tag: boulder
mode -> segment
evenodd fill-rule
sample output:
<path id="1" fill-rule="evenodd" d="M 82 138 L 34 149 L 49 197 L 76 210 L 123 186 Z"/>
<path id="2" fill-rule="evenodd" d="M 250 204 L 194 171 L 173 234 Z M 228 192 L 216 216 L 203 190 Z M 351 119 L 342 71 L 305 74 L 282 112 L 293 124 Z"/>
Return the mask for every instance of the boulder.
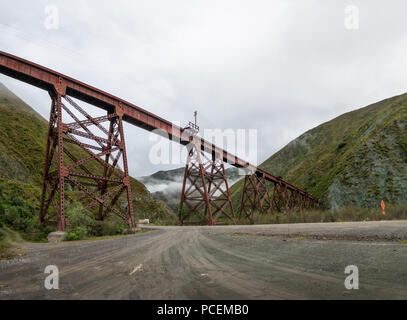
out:
<path id="1" fill-rule="evenodd" d="M 55 243 L 63 241 L 65 237 L 66 233 L 67 232 L 57 231 L 55 232 L 53 232 L 49 233 L 48 238 L 48 242 L 53 243 Z"/>

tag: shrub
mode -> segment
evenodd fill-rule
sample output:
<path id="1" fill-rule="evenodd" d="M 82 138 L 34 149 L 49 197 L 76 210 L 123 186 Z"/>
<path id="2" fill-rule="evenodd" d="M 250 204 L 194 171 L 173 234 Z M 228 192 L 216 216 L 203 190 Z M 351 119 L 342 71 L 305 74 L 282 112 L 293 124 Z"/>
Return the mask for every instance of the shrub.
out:
<path id="1" fill-rule="evenodd" d="M 5 181 L 0 179 L 0 223 L 9 226 L 14 229 L 25 233 L 29 231 L 34 221 L 36 221 L 38 216 L 38 208 L 36 207 L 37 203 L 32 198 L 34 193 L 39 190 L 30 185 L 15 181 Z"/>
<path id="2" fill-rule="evenodd" d="M 2 203 L 0 201 L 0 226 L 1 228 L 4 224 L 4 208 Z"/>
<path id="3" fill-rule="evenodd" d="M 8 225 L 12 227 L 13 229 L 25 232 L 28 231 L 33 221 L 35 215 L 34 210 L 28 203 L 22 202 L 21 205 L 15 204 L 9 205 L 5 207 L 4 212 L 4 222 Z"/>
<path id="4" fill-rule="evenodd" d="M 321 209 L 298 211 L 279 212 L 281 213 L 274 212 L 271 214 L 262 215 L 255 211 L 253 219 L 254 223 L 258 224 L 293 223 L 299 223 L 304 222 L 308 223 L 313 222 L 335 222 L 358 221 L 367 221 L 390 220 L 407 219 L 407 205 L 390 205 L 386 207 L 386 214 L 383 216 L 381 208 L 373 209 L 375 208 L 349 207 L 342 207 L 335 210 Z M 238 224 L 250 224 L 250 221 L 246 218 L 239 220 Z"/>
<path id="5" fill-rule="evenodd" d="M 104 221 L 102 222 L 101 223 L 101 230 L 100 235 L 102 236 L 109 235 L 113 235 L 117 234 L 117 226 L 114 222 L 110 221 Z"/>
<path id="6" fill-rule="evenodd" d="M 75 203 L 68 207 L 65 214 L 68 222 L 67 231 L 67 235 L 66 237 L 70 240 L 75 240 L 82 239 L 90 235 L 94 224 L 94 220 L 89 212 L 85 211 L 80 203 Z"/>
<path id="7" fill-rule="evenodd" d="M 74 232 L 67 232 L 65 236 L 64 240 L 68 241 L 79 240 L 78 234 L 77 236 Z"/>
<path id="8" fill-rule="evenodd" d="M 46 226 L 42 225 L 37 219 L 33 221 L 31 226 L 25 235 L 24 238 L 29 241 L 40 242 L 47 242 L 47 238 L 49 233 L 55 231 L 57 227 L 51 226 Z"/>
<path id="9" fill-rule="evenodd" d="M 113 214 L 110 214 L 105 220 L 101 221 L 96 221 L 92 228 L 92 235 L 99 236 L 107 236 L 111 235 L 124 234 L 126 229 L 127 229 L 127 226 L 122 219 Z"/>
<path id="10" fill-rule="evenodd" d="M 74 228 L 73 231 L 78 237 L 80 239 L 82 239 L 88 236 L 89 235 L 88 230 L 89 229 L 85 226 L 78 226 Z"/>

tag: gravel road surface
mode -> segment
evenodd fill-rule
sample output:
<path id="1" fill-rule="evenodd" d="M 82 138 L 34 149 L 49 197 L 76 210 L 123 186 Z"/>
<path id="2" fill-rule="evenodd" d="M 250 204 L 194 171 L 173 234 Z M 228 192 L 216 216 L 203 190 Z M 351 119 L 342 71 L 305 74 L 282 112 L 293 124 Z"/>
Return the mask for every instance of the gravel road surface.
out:
<path id="1" fill-rule="evenodd" d="M 403 244 L 407 238 L 407 221 L 387 221 L 381 222 L 320 223 L 310 224 L 197 227 L 152 227 L 150 232 L 104 240 L 68 242 L 57 244 L 25 244 L 28 248 L 26 256 L 7 261 L 0 261 L 0 299 L 407 299 L 407 244 Z M 44 272 L 46 265 L 56 265 L 59 270 L 59 290 L 46 290 L 43 282 L 47 276 Z M 357 265 L 359 272 L 359 290 L 347 290 L 343 284 L 347 275 L 344 271 L 347 265 Z"/>

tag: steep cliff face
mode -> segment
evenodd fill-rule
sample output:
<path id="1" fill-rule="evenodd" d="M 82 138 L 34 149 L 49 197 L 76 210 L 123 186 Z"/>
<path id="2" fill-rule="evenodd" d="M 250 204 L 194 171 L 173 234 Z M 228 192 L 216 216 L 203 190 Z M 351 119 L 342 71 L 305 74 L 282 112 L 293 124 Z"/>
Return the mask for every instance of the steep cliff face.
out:
<path id="1" fill-rule="evenodd" d="M 407 94 L 403 94 L 342 115 L 306 132 L 266 160 L 260 167 L 306 190 L 321 199 L 323 206 L 330 208 L 336 208 L 342 206 L 352 206 L 377 207 L 382 199 L 391 204 L 401 204 L 407 202 Z M 234 186 L 233 194 L 235 199 L 239 197 L 242 184 L 241 182 Z"/>

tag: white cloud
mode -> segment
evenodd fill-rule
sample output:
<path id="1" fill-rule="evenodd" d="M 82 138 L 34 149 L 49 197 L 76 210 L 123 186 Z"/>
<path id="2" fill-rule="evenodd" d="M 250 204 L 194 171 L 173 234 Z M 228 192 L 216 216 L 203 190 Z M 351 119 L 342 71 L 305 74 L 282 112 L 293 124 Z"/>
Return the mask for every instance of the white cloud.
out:
<path id="1" fill-rule="evenodd" d="M 192 112 L 197 108 L 199 125 L 208 128 L 258 128 L 260 162 L 306 130 L 343 113 L 379 100 L 404 92 L 407 81 L 407 21 L 404 16 L 407 6 L 404 1 L 352 1 L 360 10 L 360 30 L 349 31 L 344 28 L 344 9 L 349 1 L 206 1 L 55 1 L 3 0 L 0 15 L 0 45 L 2 50 L 44 65 L 119 96 L 170 120 L 185 123 L 192 118 Z M 133 175 L 140 176 L 172 167 L 151 165 L 148 160 L 149 141 L 147 133 L 128 124 L 125 128 L 130 170 Z M 2 76 L 1 80 L 48 119 L 50 102 L 46 93 Z M 60 29 L 47 31 L 44 26 L 44 6 L 56 3 L 60 16 Z"/>

